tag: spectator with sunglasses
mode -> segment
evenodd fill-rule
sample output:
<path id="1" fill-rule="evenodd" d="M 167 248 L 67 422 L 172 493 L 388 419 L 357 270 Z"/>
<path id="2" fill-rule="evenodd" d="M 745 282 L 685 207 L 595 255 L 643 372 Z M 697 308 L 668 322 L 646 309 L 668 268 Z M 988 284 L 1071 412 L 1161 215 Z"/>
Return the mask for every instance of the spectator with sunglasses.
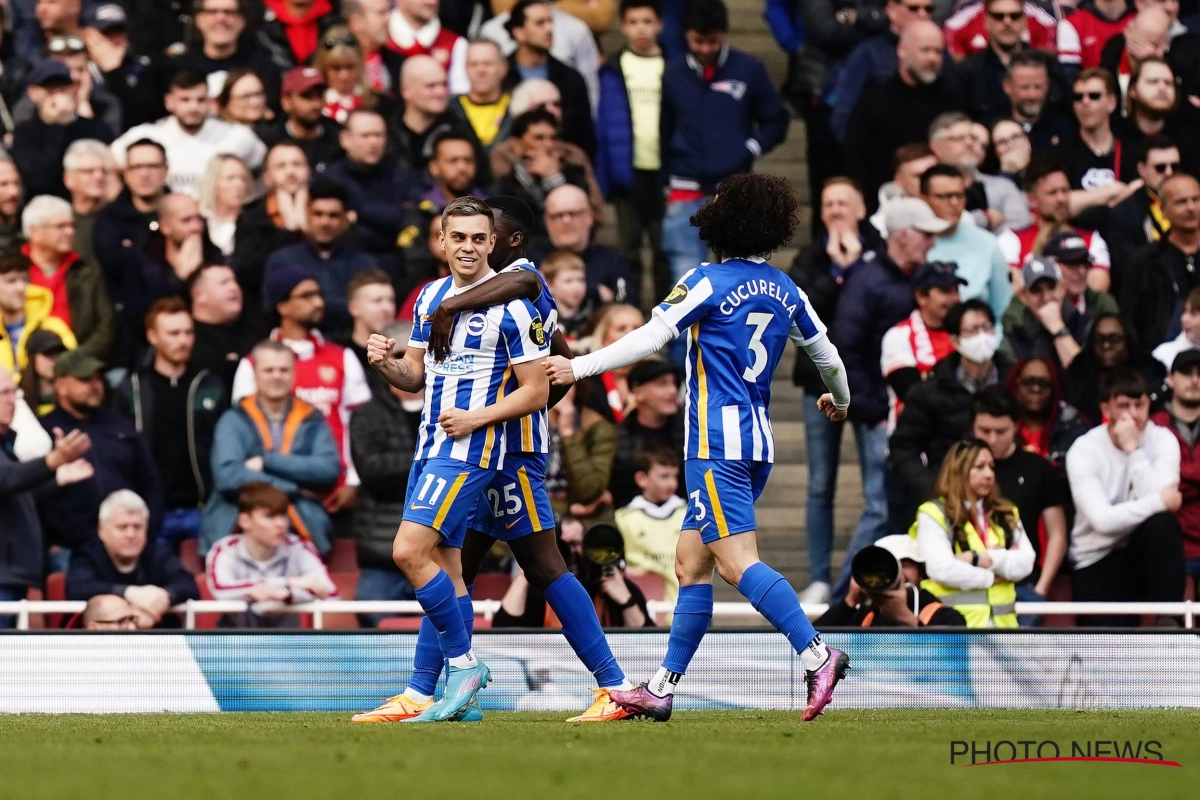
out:
<path id="1" fill-rule="evenodd" d="M 346 26 L 337 24 L 326 32 L 319 46 L 314 65 L 319 70 L 327 85 L 323 115 L 340 124 L 344 121 L 349 112 L 357 108 L 376 108 L 377 97 L 366 74 L 366 66 L 362 48 Z"/>
<path id="2" fill-rule="evenodd" d="M 1114 264 L 1121 266 L 1127 264 L 1135 253 L 1147 244 L 1160 240 L 1170 228 L 1161 206 L 1161 191 L 1164 182 L 1181 170 L 1180 150 L 1173 140 L 1161 133 L 1144 138 L 1137 159 L 1136 169 L 1141 187 L 1111 209 L 1106 232 Z M 1119 281 L 1122 272 L 1119 268 L 1114 274 L 1114 281 Z"/>
<path id="3" fill-rule="evenodd" d="M 55 36 L 79 35 L 81 31 L 81 18 L 86 0 L 16 0 L 6 4 L 6 9 L 11 7 L 13 48 L 17 57 L 35 66 L 42 59 L 45 43 Z"/>
<path id="4" fill-rule="evenodd" d="M 76 114 L 82 118 L 95 119 L 103 123 L 113 132 L 122 130 L 122 110 L 119 100 L 103 85 L 95 85 L 88 67 L 89 63 L 86 46 L 82 37 L 77 35 L 52 37 L 47 43 L 43 51 L 45 59 L 59 62 L 67 66 L 75 98 Z M 17 126 L 37 116 L 37 105 L 30 96 L 26 94 L 12 108 L 13 121 Z"/>
<path id="5" fill-rule="evenodd" d="M 1066 454 L 1072 443 L 1087 431 L 1089 423 L 1078 410 L 1063 398 L 1063 390 L 1059 380 L 1060 373 L 1048 359 L 1033 358 L 1017 361 L 1004 384 L 1016 401 L 1017 413 L 1015 417 L 1017 438 L 1021 447 L 1046 459 L 1060 470 L 1064 469 Z"/>
<path id="6" fill-rule="evenodd" d="M 1146 346 L 1152 348 L 1175 337 L 1180 331 L 1178 320 L 1185 296 L 1200 284 L 1195 265 L 1200 248 L 1200 183 L 1190 175 L 1176 174 L 1164 181 L 1162 188 L 1162 208 L 1170 228 L 1165 236 L 1138 251 L 1129 262 L 1121 286 L 1119 301 L 1124 315 Z"/>
<path id="7" fill-rule="evenodd" d="M 1100 227 L 1106 216 L 1106 208 L 1117 204 L 1140 188 L 1137 182 L 1137 145 L 1121 132 L 1114 130 L 1111 119 L 1116 110 L 1118 98 L 1117 85 L 1112 75 L 1101 67 L 1083 71 L 1074 81 L 1072 93 L 1072 111 L 1078 127 L 1072 134 L 1060 140 L 1055 153 L 1066 167 L 1072 190 L 1070 208 L 1073 218 L 1086 213 L 1092 227 Z"/>
<path id="8" fill-rule="evenodd" d="M 1104 378 L 1118 368 L 1131 367 L 1139 372 L 1150 389 L 1152 402 L 1156 407 L 1163 394 L 1162 385 L 1163 367 L 1141 347 L 1135 335 L 1122 317 L 1116 314 L 1100 314 L 1097 318 L 1081 352 L 1064 373 L 1064 394 L 1067 401 L 1081 412 L 1089 422 L 1098 423 L 1102 421 L 1099 390 Z"/>

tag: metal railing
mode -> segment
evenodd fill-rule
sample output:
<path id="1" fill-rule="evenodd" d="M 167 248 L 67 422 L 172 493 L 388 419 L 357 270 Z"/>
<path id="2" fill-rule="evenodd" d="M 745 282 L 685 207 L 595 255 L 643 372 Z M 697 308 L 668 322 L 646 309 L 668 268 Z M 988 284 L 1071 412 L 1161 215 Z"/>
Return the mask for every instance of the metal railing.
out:
<path id="1" fill-rule="evenodd" d="M 334 599 L 292 605 L 274 601 L 251 603 L 240 601 L 191 601 L 175 606 L 172 610 L 182 616 L 185 630 L 196 629 L 196 614 L 219 614 L 247 612 L 311 614 L 313 630 L 324 629 L 326 614 L 386 614 L 404 616 L 421 616 L 424 612 L 417 601 L 351 601 Z M 1181 617 L 1184 628 L 1193 629 L 1200 603 L 1188 601 L 1170 603 L 1016 602 L 1017 614 L 1086 616 L 1095 615 L 1147 615 Z M 0 616 L 17 616 L 17 630 L 29 630 L 31 614 L 74 614 L 82 612 L 86 604 L 82 601 L 40 601 L 21 600 L 0 602 Z M 762 616 L 747 602 L 715 602 L 713 616 L 717 620 L 762 621 Z M 491 621 L 501 605 L 497 600 L 480 600 L 473 603 L 476 616 Z M 663 601 L 648 601 L 648 609 L 656 616 L 672 611 L 674 605 Z M 806 604 L 801 606 L 808 617 L 816 619 L 828 609 L 826 604 Z"/>

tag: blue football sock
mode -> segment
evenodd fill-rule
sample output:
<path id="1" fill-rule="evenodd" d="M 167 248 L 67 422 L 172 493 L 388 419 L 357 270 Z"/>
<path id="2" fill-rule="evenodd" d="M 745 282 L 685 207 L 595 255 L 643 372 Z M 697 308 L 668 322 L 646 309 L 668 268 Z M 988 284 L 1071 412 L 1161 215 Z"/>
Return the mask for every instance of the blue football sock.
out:
<path id="1" fill-rule="evenodd" d="M 574 574 L 566 573 L 554 581 L 543 593 L 546 601 L 561 622 L 564 636 L 586 668 L 593 674 L 601 688 L 619 687 L 625 681 L 625 675 L 616 660 L 601 629 L 593 602 Z"/>
<path id="2" fill-rule="evenodd" d="M 429 616 L 421 620 L 413 661 L 413 672 L 408 684 L 408 688 L 425 695 L 433 696 L 445 661 L 439 644 L 437 632 Z"/>
<path id="3" fill-rule="evenodd" d="M 447 658 L 454 658 L 467 654 L 470 650 L 470 635 L 465 627 L 452 580 L 444 571 L 439 570 L 438 574 L 424 586 L 416 590 L 416 597 L 436 630 L 442 655 Z"/>
<path id="4" fill-rule="evenodd" d="M 674 612 L 667 650 L 662 666 L 670 673 L 684 674 L 710 624 L 713 611 L 713 586 L 709 582 L 680 587 Z"/>
<path id="5" fill-rule="evenodd" d="M 467 585 L 467 595 L 457 597 L 457 600 L 464 624 L 469 636 L 473 635 L 473 627 L 475 618 L 472 599 L 473 589 L 473 585 Z"/>
<path id="6" fill-rule="evenodd" d="M 796 592 L 783 576 L 761 561 L 745 570 L 737 588 L 766 619 L 788 639 L 797 653 L 801 653 L 817 636 L 817 632 L 802 611 Z"/>

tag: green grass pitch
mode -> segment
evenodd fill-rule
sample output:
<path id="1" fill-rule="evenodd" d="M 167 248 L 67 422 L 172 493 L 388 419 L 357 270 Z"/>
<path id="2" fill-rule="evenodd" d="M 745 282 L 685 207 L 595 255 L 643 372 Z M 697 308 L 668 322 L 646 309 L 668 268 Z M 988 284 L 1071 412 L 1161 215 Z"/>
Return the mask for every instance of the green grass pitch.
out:
<path id="1" fill-rule="evenodd" d="M 153 798 L 354 799 L 461 798 L 686 798 L 790 798 L 1018 800 L 1116 797 L 1145 799 L 1195 797 L 1200 759 L 1200 711 L 840 711 L 832 710 L 815 724 L 802 724 L 789 712 L 681 712 L 669 723 L 627 722 L 583 727 L 564 725 L 562 714 L 490 713 L 482 724 L 350 726 L 344 714 L 281 713 L 269 714 L 0 716 L 0 798 Z M 1164 758 L 1182 763 L 1182 768 L 1118 763 L 1040 763 L 974 767 L 950 766 L 952 740 L 1057 741 L 1158 741 Z"/>

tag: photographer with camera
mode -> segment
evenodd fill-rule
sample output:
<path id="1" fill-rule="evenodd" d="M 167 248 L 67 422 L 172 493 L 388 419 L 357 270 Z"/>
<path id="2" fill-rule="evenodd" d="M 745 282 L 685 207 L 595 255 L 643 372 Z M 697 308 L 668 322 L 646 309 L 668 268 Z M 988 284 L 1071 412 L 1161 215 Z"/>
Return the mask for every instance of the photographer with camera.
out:
<path id="1" fill-rule="evenodd" d="M 583 524 L 576 518 L 567 516 L 560 522 L 557 533 L 564 559 L 591 596 L 602 627 L 624 628 L 653 627 L 654 623 L 647 607 L 645 596 L 637 585 L 625 577 L 624 541 L 618 529 L 608 523 L 597 523 L 584 532 Z M 501 602 L 501 607 L 493 619 L 493 627 L 552 628 L 561 624 L 546 604 L 541 592 L 529 584 L 522 572 L 518 572 Z"/>
<path id="2" fill-rule="evenodd" d="M 961 613 L 939 601 L 935 595 L 919 587 L 924 575 L 924 564 L 915 539 L 906 535 L 892 535 L 880 539 L 874 545 L 863 548 L 854 557 L 851 568 L 852 575 L 847 596 L 839 603 L 833 604 L 816 623 L 823 627 L 888 627 L 965 626 L 966 622 Z"/>

